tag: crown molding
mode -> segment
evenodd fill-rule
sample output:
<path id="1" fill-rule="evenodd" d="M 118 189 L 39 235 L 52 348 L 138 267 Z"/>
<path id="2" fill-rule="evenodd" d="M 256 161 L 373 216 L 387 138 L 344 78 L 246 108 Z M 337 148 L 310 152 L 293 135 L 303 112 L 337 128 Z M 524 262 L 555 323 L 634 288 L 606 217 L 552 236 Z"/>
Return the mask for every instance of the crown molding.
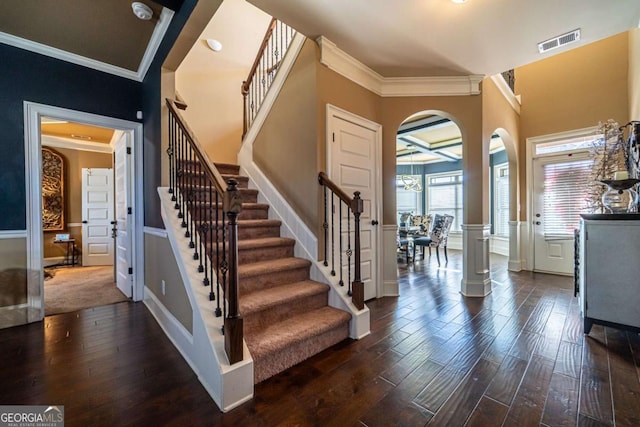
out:
<path id="1" fill-rule="evenodd" d="M 78 65 L 136 81 L 142 82 L 149 68 L 172 19 L 174 12 L 165 7 L 162 11 L 150 39 L 144 54 L 139 65 L 138 70 L 134 71 L 72 53 L 53 47 L 9 34 L 0 32 L 0 43 L 5 44 L 53 58 Z"/>
<path id="2" fill-rule="evenodd" d="M 113 153 L 113 147 L 109 144 L 87 141 L 79 141 L 74 139 L 45 135 L 41 135 L 41 146 L 68 149 L 104 153 Z"/>
<path id="3" fill-rule="evenodd" d="M 320 48 L 320 62 L 325 66 L 380 96 L 387 97 L 418 96 L 464 96 L 480 94 L 480 83 L 485 76 L 479 75 L 435 77 L 384 77 L 340 49 L 332 42 L 323 35 L 315 39 Z"/>
<path id="4" fill-rule="evenodd" d="M 495 74 L 490 77 L 499 90 L 517 114 L 520 114 L 521 104 L 521 99 L 519 95 L 517 96 L 515 95 L 501 74 Z"/>

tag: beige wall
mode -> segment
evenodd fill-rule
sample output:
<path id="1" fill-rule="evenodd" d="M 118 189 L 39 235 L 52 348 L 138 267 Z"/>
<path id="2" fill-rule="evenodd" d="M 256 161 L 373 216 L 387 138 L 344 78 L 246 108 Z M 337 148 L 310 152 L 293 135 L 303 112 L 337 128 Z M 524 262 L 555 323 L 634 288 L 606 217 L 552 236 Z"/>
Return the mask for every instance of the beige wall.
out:
<path id="1" fill-rule="evenodd" d="M 510 175 L 510 220 L 517 220 L 519 217 L 517 209 L 519 205 L 519 190 L 518 169 L 519 165 L 518 152 L 518 143 L 520 139 L 519 131 L 520 123 L 520 116 L 507 101 L 495 84 L 490 78 L 485 78 L 482 83 L 483 119 L 483 138 L 484 144 L 490 144 L 490 139 L 492 134 L 497 132 L 501 137 L 505 146 L 509 165 Z"/>
<path id="2" fill-rule="evenodd" d="M 640 121 L 640 28 L 637 28 L 629 31 L 629 120 Z"/>
<path id="3" fill-rule="evenodd" d="M 26 251 L 26 238 L 10 238 L 8 239 L 0 239 L 0 307 L 23 304 L 27 302 L 27 277 L 26 270 L 27 266 Z M 2 326 L 2 316 L 0 316 L 0 329 Z"/>
<path id="4" fill-rule="evenodd" d="M 182 112 L 189 126 L 193 131 L 211 160 L 217 162 L 236 164 L 242 136 L 242 98 L 240 88 L 249 71 L 245 68 L 233 70 L 227 70 L 222 73 L 213 73 L 183 72 L 179 69 L 175 74 L 177 91 L 187 104 L 188 108 Z"/>
<path id="5" fill-rule="evenodd" d="M 82 168 L 113 168 L 113 154 L 109 153 L 102 153 L 70 149 L 62 148 L 49 148 L 62 155 L 64 162 L 65 222 L 65 225 L 71 223 L 81 223 L 82 219 Z M 65 256 L 66 249 L 66 245 L 54 244 L 55 235 L 59 233 L 70 233 L 71 237 L 76 239 L 77 252 L 81 254 L 82 242 L 81 227 L 71 227 L 65 226 L 65 231 L 43 232 L 44 258 Z"/>
<path id="6" fill-rule="evenodd" d="M 148 234 L 145 234 L 145 285 L 178 321 L 191 333 L 193 333 L 193 311 L 187 295 L 184 283 L 181 278 L 179 270 L 168 239 Z M 162 293 L 162 280 L 165 280 L 165 294 Z"/>
<path id="7" fill-rule="evenodd" d="M 306 224 L 312 229 L 316 227 L 318 215 L 318 202 L 319 186 L 317 182 L 318 164 L 318 115 L 316 83 L 316 57 L 315 44 L 307 39 L 278 97 L 254 143 L 253 150 L 254 160 L 298 213 Z"/>
<path id="8" fill-rule="evenodd" d="M 629 37 L 626 32 L 516 69 L 515 74 L 516 93 L 521 95 L 522 99 L 519 153 L 520 159 L 526 159 L 526 138 L 590 127 L 611 118 L 622 124 L 626 123 L 629 116 L 628 88 L 629 52 Z M 525 181 L 526 171 L 526 162 L 521 160 L 520 175 L 521 199 L 526 193 Z M 523 216 L 525 210 L 523 201 Z"/>

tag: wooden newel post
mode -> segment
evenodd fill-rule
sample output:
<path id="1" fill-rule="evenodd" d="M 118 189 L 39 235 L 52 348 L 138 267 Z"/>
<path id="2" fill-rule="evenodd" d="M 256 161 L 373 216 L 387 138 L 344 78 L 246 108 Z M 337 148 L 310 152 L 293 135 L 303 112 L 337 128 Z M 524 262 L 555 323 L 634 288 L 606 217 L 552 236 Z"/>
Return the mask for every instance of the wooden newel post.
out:
<path id="1" fill-rule="evenodd" d="M 364 285 L 361 279 L 361 254 L 360 231 L 360 216 L 363 211 L 363 202 L 360 196 L 360 192 L 356 191 L 353 199 L 351 202 L 351 209 L 354 215 L 354 280 L 352 283 L 352 301 L 356 307 L 361 311 L 364 307 Z"/>
<path id="2" fill-rule="evenodd" d="M 225 349 L 230 365 L 243 360 L 243 319 L 239 312 L 238 271 L 238 245 L 237 218 L 241 210 L 242 199 L 237 185 L 237 181 L 230 178 L 227 182 L 228 186 L 224 201 L 224 210 L 228 218 L 229 243 L 228 272 L 228 286 L 227 293 L 228 313 L 224 321 L 225 345 Z"/>

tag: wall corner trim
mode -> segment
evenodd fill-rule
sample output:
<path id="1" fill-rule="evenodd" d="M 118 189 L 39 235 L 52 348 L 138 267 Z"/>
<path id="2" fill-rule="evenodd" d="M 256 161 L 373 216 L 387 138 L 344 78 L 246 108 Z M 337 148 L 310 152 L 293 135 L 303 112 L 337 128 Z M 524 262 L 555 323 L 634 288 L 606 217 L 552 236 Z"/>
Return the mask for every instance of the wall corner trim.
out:
<path id="1" fill-rule="evenodd" d="M 480 94 L 480 83 L 485 77 L 481 75 L 429 77 L 384 77 L 343 51 L 323 35 L 315 39 L 320 48 L 320 62 L 327 67 L 380 96 L 387 97 L 416 96 L 467 96 Z"/>
<path id="2" fill-rule="evenodd" d="M 494 82 L 494 83 L 510 105 L 519 116 L 521 107 L 521 102 L 520 97 L 515 95 L 501 74 L 491 75 L 490 79 Z"/>

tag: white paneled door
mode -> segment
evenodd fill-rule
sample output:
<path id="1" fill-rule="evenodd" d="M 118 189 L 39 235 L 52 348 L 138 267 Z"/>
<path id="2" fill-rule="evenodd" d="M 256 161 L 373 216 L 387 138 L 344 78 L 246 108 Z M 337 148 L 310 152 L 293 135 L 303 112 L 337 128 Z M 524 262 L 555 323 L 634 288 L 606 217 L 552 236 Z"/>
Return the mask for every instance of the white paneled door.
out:
<path id="1" fill-rule="evenodd" d="M 378 171 L 379 151 L 377 146 L 380 140 L 381 132 L 379 125 L 329 106 L 328 111 L 328 153 L 329 177 L 342 189 L 351 196 L 358 190 L 364 206 L 364 210 L 361 216 L 361 278 L 364 285 L 364 294 L 365 300 L 377 297 L 379 293 L 378 284 L 381 269 L 378 257 L 378 244 L 379 236 L 377 223 L 380 219 L 380 212 L 378 203 L 379 177 Z M 342 227 L 344 237 L 346 238 L 346 212 L 343 212 Z M 346 256 L 343 263 L 346 269 Z"/>
<path id="2" fill-rule="evenodd" d="M 114 261 L 114 240 L 112 236 L 112 221 L 114 221 L 114 202 L 113 169 L 109 168 L 82 168 L 82 266 L 113 265 Z"/>
<path id="3" fill-rule="evenodd" d="M 129 210 L 132 205 L 131 198 L 131 171 L 132 167 L 131 160 L 131 150 L 128 141 L 130 137 L 128 134 L 122 134 L 115 144 L 115 223 L 113 227 L 115 235 L 115 275 L 117 286 L 127 297 L 132 297 L 132 275 L 129 270 L 132 265 L 132 254 L 130 249 L 132 245 L 132 241 L 131 222 L 128 220 L 131 215 Z"/>

